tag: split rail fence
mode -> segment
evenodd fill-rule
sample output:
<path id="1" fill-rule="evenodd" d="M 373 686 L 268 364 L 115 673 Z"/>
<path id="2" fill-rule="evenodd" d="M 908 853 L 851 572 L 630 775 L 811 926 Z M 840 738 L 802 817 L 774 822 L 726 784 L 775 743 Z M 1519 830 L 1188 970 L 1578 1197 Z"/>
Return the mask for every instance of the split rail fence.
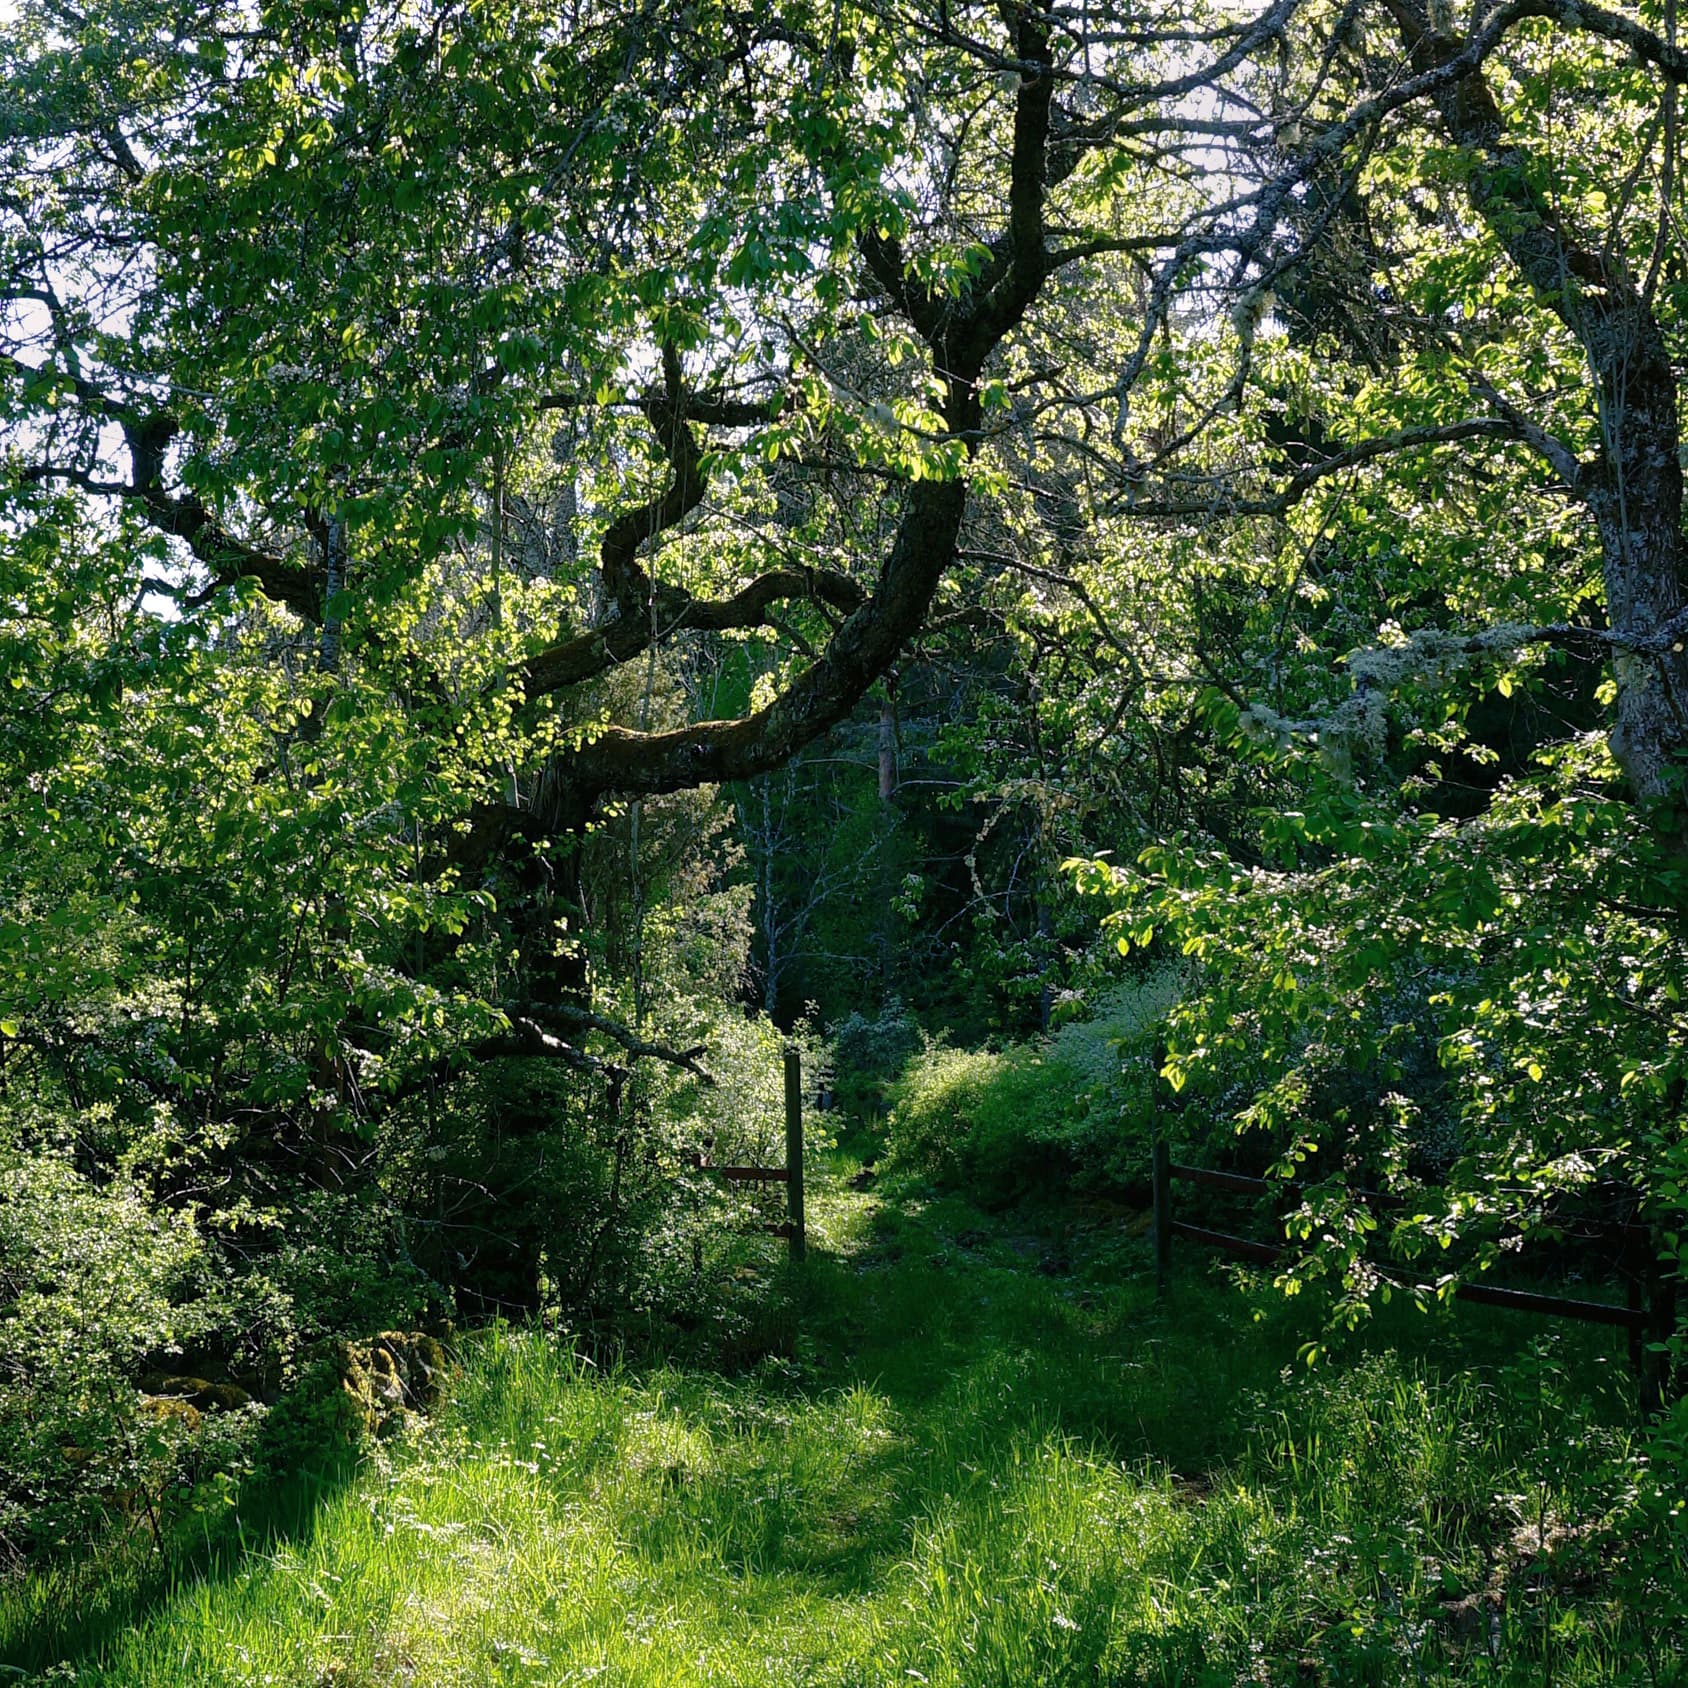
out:
<path id="1" fill-rule="evenodd" d="M 1626 1306 L 1468 1282 L 1457 1283 L 1452 1292 L 1455 1300 L 1626 1329 L 1629 1336 L 1629 1358 L 1638 1378 L 1644 1411 L 1658 1411 L 1669 1383 L 1668 1364 L 1661 1350 L 1675 1328 L 1675 1290 L 1658 1269 L 1650 1231 L 1637 1224 L 1603 1225 L 1602 1229 L 1621 1240 L 1628 1295 Z M 1290 1181 L 1265 1179 L 1172 1162 L 1167 1142 L 1157 1139 L 1153 1147 L 1152 1178 L 1157 1295 L 1165 1297 L 1174 1236 L 1259 1264 L 1274 1264 L 1284 1255 L 1284 1246 L 1202 1227 L 1174 1217 L 1173 1186 L 1181 1182 L 1231 1193 L 1257 1196 L 1297 1194 L 1305 1187 Z M 1356 1190 L 1350 1192 L 1379 1206 L 1397 1205 L 1395 1200 L 1374 1191 Z"/>

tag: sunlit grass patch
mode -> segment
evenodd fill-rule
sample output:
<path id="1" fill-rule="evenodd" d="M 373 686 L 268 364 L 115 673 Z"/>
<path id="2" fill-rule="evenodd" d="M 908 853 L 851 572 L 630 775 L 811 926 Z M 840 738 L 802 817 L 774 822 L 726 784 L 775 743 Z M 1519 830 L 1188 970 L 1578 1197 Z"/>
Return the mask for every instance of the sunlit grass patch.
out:
<path id="1" fill-rule="evenodd" d="M 1543 1336 L 1500 1324 L 1392 1323 L 1362 1349 L 1310 1372 L 1293 1359 L 1302 1334 L 1288 1310 L 1259 1321 L 1222 1280 L 1190 1275 L 1161 1308 L 1115 1241 L 1017 1233 L 956 1201 L 849 1195 L 823 1175 L 816 1196 L 818 1247 L 796 1291 L 801 1312 L 796 1348 L 729 1375 L 696 1367 L 597 1365 L 539 1331 L 488 1330 L 471 1340 L 452 1407 L 416 1438 L 381 1451 L 350 1486 L 325 1495 L 308 1530 L 179 1587 L 126 1635 L 90 1635 L 70 1668 L 101 1688 L 191 1683 L 367 1688 L 392 1684 L 869 1685 L 1357 1683 L 1619 1682 L 1670 1630 L 1665 1588 L 1685 1563 L 1655 1540 L 1645 1566 L 1618 1531 L 1636 1461 L 1596 1335 Z"/>

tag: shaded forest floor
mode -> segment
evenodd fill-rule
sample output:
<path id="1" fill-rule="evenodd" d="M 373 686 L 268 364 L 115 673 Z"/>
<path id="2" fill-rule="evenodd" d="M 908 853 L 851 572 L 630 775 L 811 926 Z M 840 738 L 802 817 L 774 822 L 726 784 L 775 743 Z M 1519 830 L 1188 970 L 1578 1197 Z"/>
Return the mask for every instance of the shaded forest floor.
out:
<path id="1" fill-rule="evenodd" d="M 911 1188 L 854 1192 L 838 1156 L 811 1192 L 813 1245 L 792 1352 L 731 1375 L 683 1367 L 596 1369 L 536 1334 L 492 1331 L 472 1339 L 453 1405 L 436 1421 L 321 1493 L 300 1527 L 225 1555 L 117 1619 L 66 1579 L 0 1601 L 1 1680 L 377 1688 L 393 1684 L 848 1685 L 1578 1683 L 1673 1682 L 1684 1565 L 1638 1552 L 1613 1527 L 1622 1505 L 1630 1408 L 1617 1338 L 1468 1313 L 1429 1317 L 1403 1309 L 1311 1373 L 1295 1357 L 1311 1329 L 1293 1303 L 1258 1318 L 1235 1287 L 1191 1262 L 1165 1309 L 1154 1305 L 1144 1244 L 1125 1215 L 1100 1213 L 1047 1232 Z M 779 1269 L 772 1251 L 738 1280 L 748 1296 L 766 1293 Z"/>

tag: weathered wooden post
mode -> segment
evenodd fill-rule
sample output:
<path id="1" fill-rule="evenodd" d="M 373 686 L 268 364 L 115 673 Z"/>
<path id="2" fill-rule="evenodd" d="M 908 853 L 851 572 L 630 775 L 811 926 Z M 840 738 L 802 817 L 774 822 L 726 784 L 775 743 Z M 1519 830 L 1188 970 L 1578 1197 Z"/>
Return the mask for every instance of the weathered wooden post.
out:
<path id="1" fill-rule="evenodd" d="M 1658 1416 L 1678 1392 L 1672 1373 L 1670 1346 L 1677 1325 L 1676 1284 L 1666 1277 L 1660 1265 L 1656 1241 L 1655 1251 L 1646 1285 L 1645 1306 L 1648 1321 L 1645 1333 L 1640 1396 L 1644 1412 L 1650 1417 Z"/>
<path id="2" fill-rule="evenodd" d="M 1154 1142 L 1152 1156 L 1152 1179 L 1156 1285 L 1157 1297 L 1164 1297 L 1167 1291 L 1170 1266 L 1171 1226 L 1171 1182 L 1169 1149 L 1165 1139 L 1157 1137 Z"/>
<path id="3" fill-rule="evenodd" d="M 1650 1312 L 1645 1260 L 1642 1250 L 1636 1247 L 1632 1234 L 1626 1234 L 1624 1246 L 1627 1309 L 1632 1319 L 1628 1332 L 1628 1356 L 1632 1373 L 1636 1379 L 1643 1415 L 1650 1415 L 1653 1406 L 1649 1398 L 1647 1342 L 1650 1332 Z M 1633 1232 L 1633 1227 L 1626 1227 L 1626 1232 Z"/>
<path id="4" fill-rule="evenodd" d="M 1643 1415 L 1650 1418 L 1660 1413 L 1669 1392 L 1668 1357 L 1662 1346 L 1669 1341 L 1675 1322 L 1672 1287 L 1664 1281 L 1660 1268 L 1658 1238 L 1633 1218 L 1623 1228 L 1622 1266 L 1627 1282 L 1627 1307 L 1632 1319 L 1628 1334 L 1630 1363 L 1637 1380 L 1639 1402 Z"/>
<path id="5" fill-rule="evenodd" d="M 784 1052 L 787 1195 L 790 1258 L 796 1263 L 806 1259 L 806 1242 L 804 1208 L 804 1148 L 803 1143 L 800 1052 L 795 1045 L 788 1044 Z"/>

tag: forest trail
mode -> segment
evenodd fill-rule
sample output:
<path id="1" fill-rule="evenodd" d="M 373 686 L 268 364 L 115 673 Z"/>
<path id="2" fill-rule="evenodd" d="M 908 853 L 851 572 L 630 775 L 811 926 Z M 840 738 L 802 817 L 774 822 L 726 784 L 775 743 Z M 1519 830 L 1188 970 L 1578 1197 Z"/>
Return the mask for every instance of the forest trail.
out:
<path id="1" fill-rule="evenodd" d="M 1311 1382 L 1289 1370 L 1299 1333 L 1282 1317 L 1258 1323 L 1240 1298 L 1197 1279 L 1180 1286 L 1175 1319 L 1155 1308 L 1139 1244 L 1116 1213 L 1056 1236 L 992 1219 L 958 1201 L 850 1191 L 851 1165 L 836 1160 L 814 1183 L 811 1261 L 794 1354 L 733 1375 L 673 1367 L 600 1373 L 538 1336 L 507 1332 L 476 1338 L 454 1406 L 432 1427 L 378 1456 L 346 1487 L 324 1498 L 305 1533 L 243 1553 L 218 1574 L 184 1581 L 127 1633 L 92 1646 L 48 1679 L 107 1685 L 294 1685 L 375 1688 L 396 1684 L 836 1685 L 1234 1682 L 1250 1658 L 1346 1659 L 1344 1681 L 1394 1681 L 1403 1663 L 1464 1653 L 1456 1626 L 1413 1626 L 1411 1612 L 1496 1572 L 1492 1510 L 1500 1467 L 1513 1456 L 1493 1389 L 1444 1385 L 1437 1404 L 1410 1369 L 1386 1355 Z"/>

